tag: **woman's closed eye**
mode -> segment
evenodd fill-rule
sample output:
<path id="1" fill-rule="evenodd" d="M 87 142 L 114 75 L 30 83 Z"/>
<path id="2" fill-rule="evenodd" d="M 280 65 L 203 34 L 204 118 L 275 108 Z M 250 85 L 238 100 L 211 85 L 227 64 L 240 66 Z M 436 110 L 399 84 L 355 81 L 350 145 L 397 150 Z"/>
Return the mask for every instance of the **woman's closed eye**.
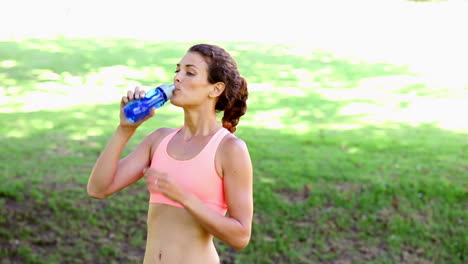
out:
<path id="1" fill-rule="evenodd" d="M 186 75 L 192 76 L 196 74 L 195 73 L 188 71 L 187 70 Z M 179 70 L 175 70 L 175 73 L 179 73 L 181 71 Z"/>

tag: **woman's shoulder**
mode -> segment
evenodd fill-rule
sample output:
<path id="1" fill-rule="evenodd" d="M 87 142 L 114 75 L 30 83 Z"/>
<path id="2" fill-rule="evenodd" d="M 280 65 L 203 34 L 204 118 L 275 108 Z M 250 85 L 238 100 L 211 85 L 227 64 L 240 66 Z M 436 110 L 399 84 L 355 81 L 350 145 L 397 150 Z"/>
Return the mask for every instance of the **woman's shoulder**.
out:
<path id="1" fill-rule="evenodd" d="M 149 144 L 150 144 L 151 153 L 155 153 L 154 152 L 159 145 L 163 140 L 165 138 L 170 134 L 173 132 L 177 130 L 177 128 L 174 128 L 162 127 L 155 130 L 150 134 L 148 135 L 146 139 L 148 143 Z"/>
<path id="2" fill-rule="evenodd" d="M 223 173 L 223 177 L 231 177 L 228 175 L 242 175 L 247 176 L 251 175 L 252 163 L 249 151 L 246 142 L 230 133 L 223 138 L 219 147 L 218 156 Z"/>
<path id="3" fill-rule="evenodd" d="M 228 133 L 223 139 L 220 144 L 219 148 L 222 156 L 226 157 L 227 158 L 234 157 L 238 155 L 245 155 L 249 153 L 247 145 L 245 141 L 237 137 L 231 133 Z"/>
<path id="4" fill-rule="evenodd" d="M 153 131 L 153 132 L 149 135 L 156 138 L 163 137 L 163 138 L 175 131 L 178 129 L 176 128 L 162 127 Z"/>

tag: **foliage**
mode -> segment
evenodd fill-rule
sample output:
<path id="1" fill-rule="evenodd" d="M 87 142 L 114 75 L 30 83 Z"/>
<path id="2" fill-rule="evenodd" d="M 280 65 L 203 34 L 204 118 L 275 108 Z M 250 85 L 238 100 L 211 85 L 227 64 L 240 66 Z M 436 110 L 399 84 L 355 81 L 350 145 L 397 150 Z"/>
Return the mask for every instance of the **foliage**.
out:
<path id="1" fill-rule="evenodd" d="M 223 263 L 386 263 L 466 263 L 467 234 L 465 229 L 467 217 L 468 138 L 465 130 L 442 128 L 435 122 L 410 122 L 391 119 L 389 114 L 382 122 L 373 122 L 380 112 L 371 109 L 389 107 L 396 114 L 411 108 L 419 100 L 451 99 L 453 103 L 459 102 L 446 87 L 433 87 L 417 80 L 407 67 L 382 63 L 369 63 L 352 58 L 338 58 L 325 51 L 303 50 L 299 53 L 293 47 L 240 42 L 220 44 L 232 52 L 251 87 L 247 115 L 242 118 L 236 135 L 248 143 L 254 165 L 255 215 L 251 243 L 245 250 L 237 252 L 216 240 Z M 124 39 L 65 39 L 47 40 L 31 39 L 20 42 L 0 41 L 0 87 L 4 100 L 0 106 L 0 248 L 0 263 L 141 263 L 146 239 L 146 213 L 148 197 L 144 183 L 140 182 L 104 200 L 94 200 L 86 196 L 87 177 L 97 157 L 115 128 L 118 120 L 118 100 L 130 83 L 153 85 L 170 81 L 175 65 L 191 43 L 155 42 Z M 165 106 L 138 131 L 125 150 L 126 155 L 145 136 L 157 127 L 182 125 L 182 113 L 174 106 Z M 384 86 L 386 82 L 403 76 L 414 80 L 399 86 Z M 364 111 L 351 113 L 344 111 L 355 104 L 368 106 Z M 67 105 L 56 104 L 67 99 Z M 380 91 L 382 96 L 369 96 Z"/>

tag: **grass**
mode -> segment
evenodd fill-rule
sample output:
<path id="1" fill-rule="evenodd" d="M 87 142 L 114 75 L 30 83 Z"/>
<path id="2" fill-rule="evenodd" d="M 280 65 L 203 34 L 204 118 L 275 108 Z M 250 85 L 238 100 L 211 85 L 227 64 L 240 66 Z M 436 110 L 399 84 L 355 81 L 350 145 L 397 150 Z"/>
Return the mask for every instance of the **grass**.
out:
<path id="1" fill-rule="evenodd" d="M 249 109 L 246 116 L 242 118 L 236 135 L 248 143 L 254 165 L 255 217 L 251 243 L 245 250 L 237 252 L 216 241 L 224 263 L 463 263 L 467 261 L 468 235 L 466 231 L 467 213 L 468 140 L 462 107 L 450 112 L 450 106 L 461 105 L 468 89 L 456 90 L 427 83 L 405 66 L 365 62 L 355 58 L 341 58 L 324 51 L 295 49 L 285 45 L 238 43 L 222 43 L 237 59 L 241 72 L 250 83 Z M 148 195 L 142 181 L 104 200 L 94 200 L 87 197 L 85 187 L 90 170 L 118 122 L 118 100 L 128 86 L 136 83 L 151 86 L 170 81 L 175 64 L 192 43 L 157 42 L 122 39 L 31 39 L 20 42 L 0 41 L 0 91 L 2 95 L 0 112 L 0 263 L 141 263 L 146 239 L 146 215 Z M 146 135 L 159 126 L 181 126 L 182 112 L 169 104 L 142 127 L 125 149 L 125 155 Z M 438 116 L 434 110 L 442 107 L 448 111 Z M 405 80 L 390 85 L 392 80 Z"/>

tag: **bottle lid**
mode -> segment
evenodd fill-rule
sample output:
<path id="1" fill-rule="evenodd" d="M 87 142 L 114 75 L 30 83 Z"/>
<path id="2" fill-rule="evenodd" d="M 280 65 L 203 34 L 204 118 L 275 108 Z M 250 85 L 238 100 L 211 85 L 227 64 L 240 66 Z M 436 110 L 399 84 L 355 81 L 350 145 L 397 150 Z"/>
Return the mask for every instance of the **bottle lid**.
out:
<path id="1" fill-rule="evenodd" d="M 166 95 L 167 99 L 170 99 L 172 97 L 173 93 L 173 91 L 175 88 L 174 84 L 164 84 L 159 87 L 160 88 L 163 90 Z"/>

